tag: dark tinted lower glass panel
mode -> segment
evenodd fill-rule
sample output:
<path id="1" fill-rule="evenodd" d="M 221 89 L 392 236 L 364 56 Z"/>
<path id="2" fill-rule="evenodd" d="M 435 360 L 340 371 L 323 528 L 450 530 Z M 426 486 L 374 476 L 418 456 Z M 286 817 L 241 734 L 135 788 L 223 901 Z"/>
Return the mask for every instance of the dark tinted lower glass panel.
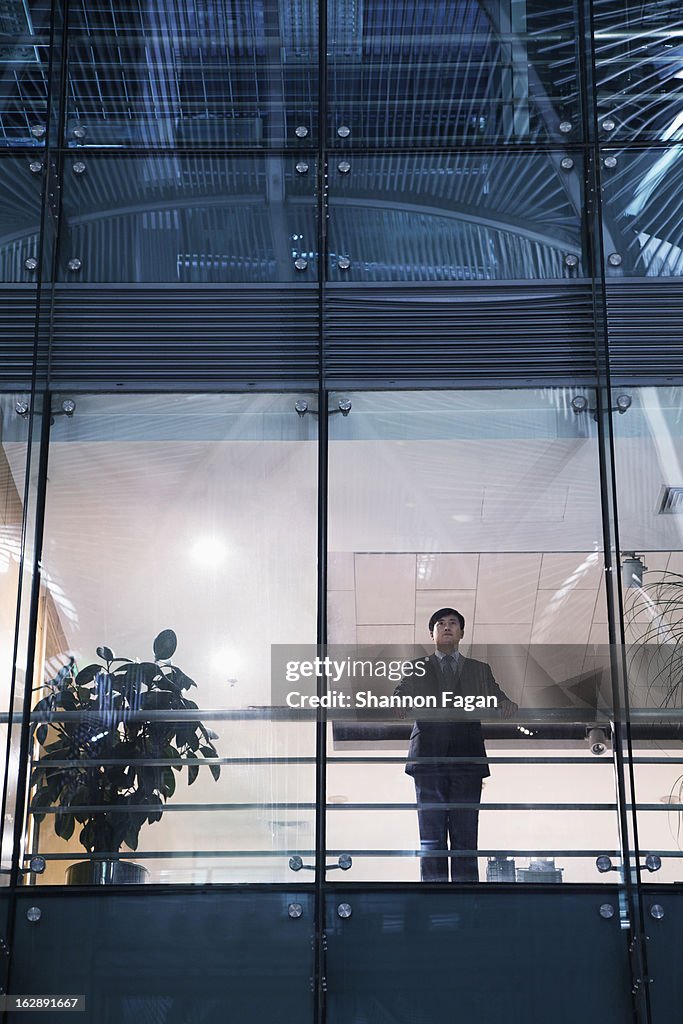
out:
<path id="1" fill-rule="evenodd" d="M 680 950 L 683 944 L 683 895 L 680 891 L 648 889 L 644 893 L 643 901 L 645 917 L 645 929 L 648 941 L 647 951 L 649 972 L 652 982 L 650 989 L 650 1000 L 653 1024 L 677 1024 L 680 1017 L 680 1008 L 683 1003 L 683 975 L 680 969 Z"/>
<path id="2" fill-rule="evenodd" d="M 158 894 L 141 899 L 122 896 L 25 897 L 18 902 L 10 992 L 22 994 L 84 995 L 86 1011 L 79 1019 L 100 1024 L 131 1024 L 141 1022 L 204 1024 L 208 1021 L 267 1021 L 273 1024 L 311 1024 L 312 1000 L 309 981 L 312 969 L 310 934 L 313 928 L 313 904 L 310 895 L 288 892 L 266 893 L 215 893 L 182 895 Z M 50 1024 L 65 1019 L 62 1011 L 11 1012 L 8 1019 L 23 1024 Z M 40 921 L 29 921 L 26 912 L 34 905 L 40 910 Z M 289 916 L 292 903 L 301 909 L 299 917 Z M 59 950 L 70 950 L 72 954 L 60 955 Z"/>
<path id="3" fill-rule="evenodd" d="M 618 893 L 540 892 L 488 892 L 352 893 L 343 890 L 330 898 L 327 909 L 328 957 L 328 1024 L 366 1024 L 377 1021 L 405 1024 L 453 1020 L 483 1024 L 573 1024 L 585 1018 L 586 1007 L 599 1006 L 602 1024 L 621 1024 L 630 1018 L 630 990 L 625 933 L 619 929 Z M 609 920 L 600 916 L 600 904 L 609 904 L 615 913 Z"/>

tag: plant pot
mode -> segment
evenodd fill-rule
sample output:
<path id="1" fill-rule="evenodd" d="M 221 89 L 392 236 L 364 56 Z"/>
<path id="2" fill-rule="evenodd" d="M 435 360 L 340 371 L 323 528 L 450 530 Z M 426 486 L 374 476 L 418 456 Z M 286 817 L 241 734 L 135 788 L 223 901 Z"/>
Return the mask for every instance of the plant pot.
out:
<path id="1" fill-rule="evenodd" d="M 117 860 L 98 859 L 74 863 L 66 870 L 66 882 L 70 885 L 144 884 L 149 876 L 149 872 L 144 866 L 125 860 Z"/>

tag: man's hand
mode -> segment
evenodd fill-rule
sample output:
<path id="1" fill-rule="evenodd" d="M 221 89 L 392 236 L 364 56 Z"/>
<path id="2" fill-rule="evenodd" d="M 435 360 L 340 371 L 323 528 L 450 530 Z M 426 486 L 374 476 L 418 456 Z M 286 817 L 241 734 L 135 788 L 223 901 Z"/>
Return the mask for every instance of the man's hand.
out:
<path id="1" fill-rule="evenodd" d="M 516 715 L 519 709 L 517 703 L 506 698 L 505 700 L 498 704 L 498 708 L 501 718 L 508 719 Z"/>

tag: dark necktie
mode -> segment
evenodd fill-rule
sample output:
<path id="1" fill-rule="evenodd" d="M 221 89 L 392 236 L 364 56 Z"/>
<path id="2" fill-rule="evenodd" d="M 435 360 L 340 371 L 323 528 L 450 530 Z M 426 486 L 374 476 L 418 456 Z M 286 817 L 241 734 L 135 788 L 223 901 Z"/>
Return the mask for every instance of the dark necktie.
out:
<path id="1" fill-rule="evenodd" d="M 454 688 L 455 680 L 454 658 L 450 655 L 446 655 L 442 660 L 442 670 L 444 685 L 444 690 L 452 692 Z"/>

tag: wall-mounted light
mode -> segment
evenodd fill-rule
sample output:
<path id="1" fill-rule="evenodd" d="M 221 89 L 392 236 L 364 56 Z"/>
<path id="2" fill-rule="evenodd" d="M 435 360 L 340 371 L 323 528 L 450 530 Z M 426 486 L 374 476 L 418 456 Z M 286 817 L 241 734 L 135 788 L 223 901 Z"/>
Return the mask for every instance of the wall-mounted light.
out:
<path id="1" fill-rule="evenodd" d="M 590 751 L 595 756 L 600 756 L 604 754 L 608 746 L 608 737 L 605 729 L 600 727 L 594 727 L 588 730 L 587 739 Z"/>
<path id="2" fill-rule="evenodd" d="M 641 557 L 634 552 L 622 552 L 622 584 L 625 589 L 642 587 L 643 583 L 643 574 L 648 568 L 644 563 Z"/>

